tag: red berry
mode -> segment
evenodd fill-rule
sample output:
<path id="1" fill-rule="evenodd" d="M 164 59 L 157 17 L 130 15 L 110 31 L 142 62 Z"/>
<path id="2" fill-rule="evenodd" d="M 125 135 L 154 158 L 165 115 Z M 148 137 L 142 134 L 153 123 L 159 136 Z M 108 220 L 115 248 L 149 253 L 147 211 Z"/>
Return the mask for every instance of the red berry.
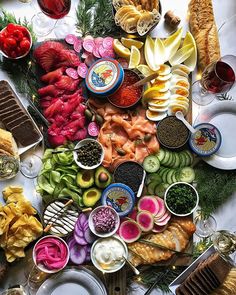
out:
<path id="1" fill-rule="evenodd" d="M 24 53 L 28 51 L 30 48 L 30 41 L 28 40 L 22 40 L 20 43 L 20 47 Z"/>
<path id="2" fill-rule="evenodd" d="M 0 34 L 0 46 L 2 47 L 5 41 L 5 36 L 2 34 Z"/>
<path id="3" fill-rule="evenodd" d="M 8 57 L 9 56 L 13 58 L 16 58 L 17 57 L 17 53 L 14 51 L 12 51 L 8 53 Z"/>

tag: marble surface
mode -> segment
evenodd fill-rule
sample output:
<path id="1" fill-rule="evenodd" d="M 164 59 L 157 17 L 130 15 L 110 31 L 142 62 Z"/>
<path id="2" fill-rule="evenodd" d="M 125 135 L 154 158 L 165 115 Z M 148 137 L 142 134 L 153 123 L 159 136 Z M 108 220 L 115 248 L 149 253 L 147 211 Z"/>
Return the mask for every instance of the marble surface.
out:
<path id="1" fill-rule="evenodd" d="M 218 225 L 217 229 L 226 229 L 234 231 L 236 230 L 236 220 L 234 214 L 236 207 L 236 195 L 234 195 L 218 210 L 214 214 Z M 35 0 L 33 0 L 31 4 L 27 3 L 22 3 L 15 0 L 3 0 L 0 5 L 8 11 L 13 13 L 18 17 L 26 17 L 29 21 L 38 9 Z M 236 14 L 236 0 L 226 0 L 223 5 L 221 0 L 213 0 L 216 22 L 219 29 L 222 24 Z M 163 0 L 162 3 L 163 16 L 167 10 L 173 10 L 176 15 L 180 16 L 181 20 L 181 24 L 184 28 L 185 33 L 188 28 L 187 22 L 188 18 L 187 8 L 189 0 Z M 7 183 L 7 184 L 17 184 L 23 186 L 25 189 L 25 194 L 29 200 L 33 203 L 33 205 L 39 209 L 42 208 L 41 199 L 35 190 L 35 180 L 31 180 L 24 177 L 19 173 L 17 177 Z M 22 282 L 24 276 L 23 273 L 24 263 L 17 263 L 11 270 L 10 275 L 4 282 L 0 283 L 0 291 L 9 286 Z M 171 32 L 166 28 L 162 19 L 159 25 L 152 31 L 152 36 L 159 37 L 165 37 Z M 144 294 L 145 290 L 142 286 L 134 285 L 133 291 L 128 294 L 133 295 L 140 295 Z M 224 49 L 231 52 L 222 52 L 222 54 L 229 53 L 233 54 L 236 50 L 235 42 L 229 42 L 229 47 L 225 46 Z M 193 105 L 193 122 L 196 117 L 203 107 Z M 0 79 L 5 79 L 9 80 L 5 73 L 0 72 Z M 153 295 L 162 295 L 163 293 L 157 289 L 152 292 Z M 231 90 L 231 94 L 235 97 L 236 102 L 236 93 L 235 87 Z M 75 8 L 79 0 L 72 0 L 73 8 Z M 0 182 L 0 192 L 6 184 L 6 183 Z M 71 9 L 70 16 L 75 18 L 74 9 Z M 220 43 L 224 42 L 224 36 L 221 36 Z M 55 37 L 53 34 L 46 37 Z M 22 96 L 23 103 L 27 104 Z"/>

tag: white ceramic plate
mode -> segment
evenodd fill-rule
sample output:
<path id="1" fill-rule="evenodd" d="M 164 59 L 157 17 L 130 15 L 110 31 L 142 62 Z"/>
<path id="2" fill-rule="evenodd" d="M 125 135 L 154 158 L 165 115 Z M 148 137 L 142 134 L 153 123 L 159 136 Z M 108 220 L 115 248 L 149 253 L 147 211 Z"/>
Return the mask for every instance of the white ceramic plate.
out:
<path id="1" fill-rule="evenodd" d="M 219 38 L 220 42 L 221 56 L 229 54 L 232 55 L 236 55 L 236 45 L 235 47 L 236 40 L 236 36 L 234 28 L 236 27 L 236 15 L 235 15 L 230 18 L 226 20 L 225 21 L 220 27 L 218 31 Z"/>
<path id="2" fill-rule="evenodd" d="M 201 262 L 207 259 L 211 254 L 215 253 L 215 251 L 214 246 L 212 246 L 209 248 L 200 256 L 183 272 L 169 285 L 169 289 L 175 294 L 176 289 L 178 288 L 180 284 L 184 282 L 184 281 L 197 267 L 200 263 Z"/>
<path id="3" fill-rule="evenodd" d="M 107 295 L 106 289 L 103 284 L 100 280 L 95 274 L 90 271 L 86 269 L 81 267 L 82 268 L 67 268 L 57 274 L 52 276 L 43 283 L 37 291 L 36 295 L 60 295 L 64 294 L 71 295 Z"/>
<path id="4" fill-rule="evenodd" d="M 228 101 L 218 102 L 205 107 L 195 120 L 194 124 L 196 125 L 200 123 L 208 122 L 211 123 L 217 127 L 221 133 L 222 137 L 222 143 L 220 148 L 217 153 L 209 157 L 201 158 L 205 161 L 210 165 L 223 170 L 229 170 L 236 169 L 236 138 L 235 134 L 236 126 L 236 102 Z"/>

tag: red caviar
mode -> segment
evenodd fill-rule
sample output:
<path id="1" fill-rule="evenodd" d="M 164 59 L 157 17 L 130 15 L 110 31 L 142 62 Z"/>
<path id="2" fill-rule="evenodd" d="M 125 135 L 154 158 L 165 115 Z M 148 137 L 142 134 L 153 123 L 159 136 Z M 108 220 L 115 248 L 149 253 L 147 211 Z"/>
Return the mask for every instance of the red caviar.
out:
<path id="1" fill-rule="evenodd" d="M 139 81 L 140 79 L 139 77 L 135 72 L 125 70 L 124 80 L 121 86 L 113 95 L 109 96 L 109 101 L 115 105 L 119 107 L 127 107 L 131 106 L 137 102 L 140 98 L 142 93 L 142 86 L 137 87 L 133 87 L 133 84 Z"/>

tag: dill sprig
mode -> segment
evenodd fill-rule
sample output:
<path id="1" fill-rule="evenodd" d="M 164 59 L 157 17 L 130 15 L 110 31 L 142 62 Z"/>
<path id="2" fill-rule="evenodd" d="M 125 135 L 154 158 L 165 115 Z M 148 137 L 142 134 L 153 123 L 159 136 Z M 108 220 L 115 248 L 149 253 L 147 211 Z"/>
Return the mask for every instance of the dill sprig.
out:
<path id="1" fill-rule="evenodd" d="M 119 30 L 114 21 L 112 9 L 112 5 L 110 0 L 81 0 L 78 5 L 76 13 L 77 21 L 76 25 L 78 32 L 82 34 L 82 36 L 91 35 L 94 37 L 100 36 L 100 37 L 112 35 L 113 36 L 119 34 Z"/>

